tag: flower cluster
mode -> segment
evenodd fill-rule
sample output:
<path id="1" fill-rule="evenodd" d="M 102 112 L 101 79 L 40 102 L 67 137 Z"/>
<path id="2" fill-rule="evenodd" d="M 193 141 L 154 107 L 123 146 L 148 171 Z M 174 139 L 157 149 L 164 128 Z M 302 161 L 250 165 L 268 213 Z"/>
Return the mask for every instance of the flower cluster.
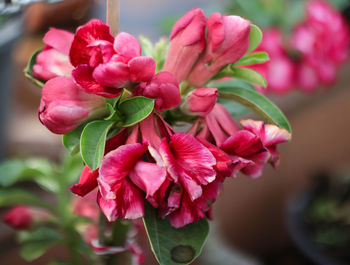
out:
<path id="1" fill-rule="evenodd" d="M 277 167 L 279 160 L 277 144 L 290 140 L 291 134 L 285 129 L 260 121 L 242 120 L 240 125 L 234 121 L 225 107 L 217 102 L 219 92 L 217 88 L 204 86 L 223 68 L 236 62 L 247 53 L 250 42 L 250 22 L 238 16 L 229 16 L 216 13 L 207 18 L 201 9 L 192 9 L 176 23 L 171 33 L 168 52 L 162 71 L 156 73 L 156 61 L 151 57 L 142 55 L 140 42 L 129 34 L 122 31 L 115 37 L 110 34 L 109 27 L 99 20 L 94 19 L 77 29 L 75 35 L 52 28 L 43 39 L 47 45 L 39 55 L 33 69 L 34 75 L 45 81 L 39 113 L 40 120 L 52 133 L 67 134 L 80 125 L 95 119 L 112 121 L 118 132 L 108 136 L 104 146 L 104 155 L 97 169 L 87 164 L 81 174 L 79 182 L 70 188 L 73 193 L 84 196 L 98 188 L 97 197 L 98 204 L 109 221 L 120 219 L 136 219 L 144 216 L 146 200 L 156 209 L 160 218 L 168 218 L 173 227 L 179 228 L 211 215 L 212 204 L 216 199 L 225 179 L 235 177 L 239 171 L 253 178 L 258 178 L 267 162 Z M 153 99 L 154 110 L 137 121 L 123 127 L 123 103 L 136 98 Z M 179 121 L 191 123 L 187 130 L 177 131 L 175 126 Z M 110 114 L 110 107 L 115 109 Z"/>
<path id="2" fill-rule="evenodd" d="M 324 1 L 314 0 L 306 4 L 306 17 L 303 23 L 294 28 L 289 40 L 287 40 L 287 44 L 283 42 L 282 34 L 278 29 L 274 28 L 267 29 L 264 33 L 264 38 L 258 49 L 268 52 L 271 60 L 265 64 L 255 65 L 251 67 L 259 72 L 269 80 L 268 91 L 275 93 L 285 93 L 289 91 L 294 87 L 298 87 L 305 92 L 314 92 L 320 84 L 328 85 L 333 83 L 336 77 L 337 68 L 347 59 L 350 40 L 350 30 L 341 14 Z M 266 92 L 264 88 L 259 87 L 259 91 Z"/>

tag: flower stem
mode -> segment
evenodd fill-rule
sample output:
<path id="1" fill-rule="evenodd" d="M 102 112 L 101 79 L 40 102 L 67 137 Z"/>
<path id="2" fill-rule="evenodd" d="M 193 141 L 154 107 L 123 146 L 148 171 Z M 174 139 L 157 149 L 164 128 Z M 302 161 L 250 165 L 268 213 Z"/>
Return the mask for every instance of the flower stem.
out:
<path id="1" fill-rule="evenodd" d="M 119 25 L 119 11 L 120 7 L 119 0 L 107 0 L 107 24 L 108 26 L 109 24 L 112 35 L 114 36 L 118 33 Z"/>

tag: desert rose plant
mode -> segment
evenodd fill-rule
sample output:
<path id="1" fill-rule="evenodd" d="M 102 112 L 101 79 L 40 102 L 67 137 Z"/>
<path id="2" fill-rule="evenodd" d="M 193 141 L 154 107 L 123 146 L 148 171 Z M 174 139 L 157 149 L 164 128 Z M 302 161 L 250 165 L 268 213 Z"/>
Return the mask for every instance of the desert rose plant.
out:
<path id="1" fill-rule="evenodd" d="M 79 216 L 87 217 L 91 222 L 79 230 L 85 240 L 95 253 L 107 256 L 100 260 L 106 264 L 128 264 L 116 255 L 128 251 L 134 254 L 134 262 L 142 262 L 142 255 L 132 236 L 136 226 L 141 231 L 144 226 L 158 262 L 163 265 L 191 263 L 200 253 L 208 233 L 208 219 L 216 218 L 212 215 L 212 207 L 226 179 L 234 179 L 240 173 L 252 178 L 259 178 L 267 162 L 276 168 L 280 157 L 276 145 L 291 140 L 291 128 L 286 118 L 274 104 L 256 90 L 251 83 L 266 87 L 265 78 L 247 66 L 251 62 L 264 62 L 269 59 L 266 52 L 254 52 L 263 37 L 260 29 L 242 17 L 214 13 L 207 18 L 202 9 L 193 9 L 177 21 L 170 35 L 169 43 L 163 39 L 154 45 L 144 36 L 139 40 L 124 31 L 113 36 L 108 25 L 94 18 L 76 30 L 75 34 L 53 28 L 44 36 L 45 48 L 35 53 L 25 70 L 26 75 L 42 88 L 42 97 L 38 113 L 39 119 L 51 132 L 63 135 L 63 144 L 70 152 L 82 158 L 84 165 L 79 178 L 70 188 L 71 192 L 79 196 L 74 200 L 73 211 Z M 4 219 L 14 227 L 27 227 L 32 218 L 16 219 L 17 206 Z M 248 119 L 241 120 L 239 116 L 253 111 L 265 121 Z M 32 208 L 23 211 L 27 217 Z M 138 222 L 142 217 L 143 225 Z"/>

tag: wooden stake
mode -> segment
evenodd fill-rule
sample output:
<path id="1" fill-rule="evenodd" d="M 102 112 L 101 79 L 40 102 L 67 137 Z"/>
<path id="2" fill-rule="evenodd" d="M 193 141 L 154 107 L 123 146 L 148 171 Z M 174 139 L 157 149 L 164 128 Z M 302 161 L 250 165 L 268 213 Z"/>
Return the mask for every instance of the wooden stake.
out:
<path id="1" fill-rule="evenodd" d="M 111 32 L 113 36 L 116 36 L 117 32 L 118 34 L 119 26 L 119 19 L 120 11 L 119 13 L 120 7 L 120 5 L 119 0 L 107 0 L 107 23 L 110 27 Z"/>

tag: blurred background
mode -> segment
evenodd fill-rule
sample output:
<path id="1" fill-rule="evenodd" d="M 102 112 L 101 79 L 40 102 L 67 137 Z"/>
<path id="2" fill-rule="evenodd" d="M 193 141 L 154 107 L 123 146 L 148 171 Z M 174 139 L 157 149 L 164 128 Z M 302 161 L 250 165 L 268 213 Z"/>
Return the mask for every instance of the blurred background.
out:
<path id="1" fill-rule="evenodd" d="M 281 147 L 281 165 L 275 170 L 268 167 L 261 178 L 253 180 L 242 176 L 226 182 L 223 191 L 214 207 L 213 233 L 201 258 L 197 264 L 331 264 L 350 264 L 348 251 L 350 246 L 350 120 L 350 61 L 344 58 L 334 66 L 334 77 L 327 80 L 320 80 L 311 85 L 303 83 L 300 76 L 294 72 L 306 65 L 301 62 L 306 55 L 293 44 L 292 37 L 297 26 L 306 22 L 306 0 L 219 0 L 215 1 L 207 0 L 129 0 L 121 1 L 120 30 L 128 32 L 135 36 L 146 35 L 154 41 L 168 35 L 177 19 L 193 8 L 198 7 L 203 9 L 207 15 L 217 11 L 229 14 L 238 14 L 248 18 L 265 30 L 276 29 L 282 37 L 280 44 L 284 49 L 283 54 L 292 60 L 293 76 L 285 77 L 288 66 L 282 65 L 261 70 L 268 79 L 278 77 L 285 81 L 290 78 L 290 83 L 268 88 L 265 92 L 285 113 L 291 123 L 293 134 L 292 142 Z M 61 137 L 53 134 L 40 124 L 36 114 L 40 101 L 40 89 L 24 77 L 23 70 L 33 52 L 43 47 L 42 37 L 50 26 L 72 30 L 93 16 L 105 20 L 105 0 L 66 0 L 55 4 L 37 3 L 18 10 L 8 10 L 0 18 L 0 160 L 16 157 L 43 156 L 58 162 L 63 152 Z M 29 264 L 20 258 L 13 231 L 0 222 L 0 254 L 1 264 Z M 327 1 L 338 12 L 349 18 L 350 0 Z M 64 255 L 65 249 L 51 250 L 32 264 L 46 264 L 50 257 Z M 336 24 L 332 17 L 327 24 L 331 33 Z M 317 62 L 322 65 L 330 62 L 325 60 Z M 333 47 L 331 49 L 349 49 L 348 44 L 345 48 Z M 148 255 L 149 264 L 153 264 L 152 257 Z M 269 64 L 273 65 L 274 55 Z"/>

